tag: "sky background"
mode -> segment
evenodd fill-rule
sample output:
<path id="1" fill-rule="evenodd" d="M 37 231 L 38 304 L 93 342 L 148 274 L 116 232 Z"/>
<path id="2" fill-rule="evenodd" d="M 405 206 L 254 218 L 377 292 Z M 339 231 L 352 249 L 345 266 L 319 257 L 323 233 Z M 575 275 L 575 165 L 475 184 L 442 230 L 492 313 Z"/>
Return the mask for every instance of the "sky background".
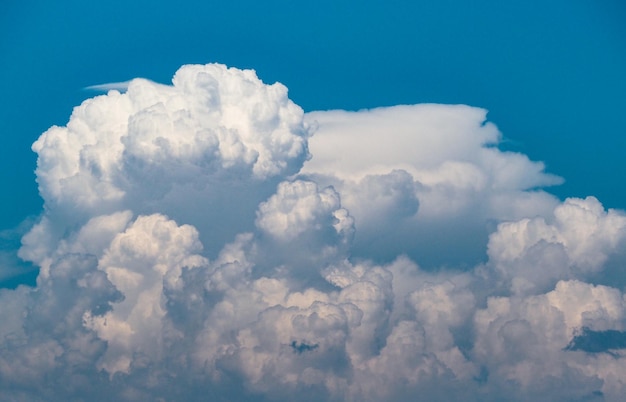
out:
<path id="1" fill-rule="evenodd" d="M 298 2 L 8 1 L 0 7 L 0 186 L 0 395 L 11 400 L 177 400 L 306 401 L 404 401 L 419 395 L 427 400 L 618 401 L 626 394 L 626 163 L 623 155 L 626 135 L 626 8 L 621 1 L 433 2 Z"/>
<path id="2" fill-rule="evenodd" d="M 0 15 L 0 88 L 3 94 L 0 110 L 0 132 L 2 136 L 0 183 L 6 189 L 0 210 L 0 228 L 16 227 L 26 216 L 39 213 L 41 206 L 33 174 L 36 159 L 29 146 L 50 125 L 65 125 L 72 108 L 95 93 L 83 89 L 88 86 L 143 77 L 166 84 L 181 64 L 217 62 L 241 68 L 254 68 L 265 83 L 280 82 L 289 87 L 290 97 L 306 111 L 336 109 L 354 110 L 390 105 L 424 103 L 468 104 L 489 110 L 488 120 L 496 123 L 507 140 L 501 145 L 547 163 L 548 170 L 565 178 L 565 183 L 552 191 L 561 197 L 595 195 L 608 207 L 626 208 L 626 189 L 622 184 L 626 168 L 626 159 L 622 157 L 626 136 L 626 7 L 620 0 L 531 2 L 515 3 L 482 0 L 473 2 L 450 1 L 376 2 L 321 1 L 301 3 L 285 1 L 181 2 L 116 1 L 4 1 Z"/>

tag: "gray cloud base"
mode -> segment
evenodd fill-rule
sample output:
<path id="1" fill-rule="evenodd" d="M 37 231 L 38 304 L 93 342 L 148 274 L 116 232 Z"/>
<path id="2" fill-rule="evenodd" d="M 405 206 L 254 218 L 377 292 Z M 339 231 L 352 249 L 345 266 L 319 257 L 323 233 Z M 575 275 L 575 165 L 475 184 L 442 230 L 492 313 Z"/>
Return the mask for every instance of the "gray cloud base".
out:
<path id="1" fill-rule="evenodd" d="M 617 340 L 626 329 L 626 300 L 623 294 L 626 240 L 626 216 L 623 211 L 605 210 L 596 198 L 559 200 L 540 189 L 562 181 L 524 155 L 498 150 L 499 132 L 481 109 L 457 105 L 400 106 L 355 112 L 331 111 L 304 114 L 280 84 L 265 85 L 251 72 L 215 65 L 181 67 L 170 86 L 139 79 L 129 82 L 125 94 L 114 90 L 78 105 L 65 127 L 52 127 L 32 145 L 38 156 L 37 179 L 45 205 L 40 221 L 23 237 L 20 257 L 41 267 L 36 288 L 0 289 L 0 386 L 5 400 L 329 400 L 368 401 L 420 399 L 435 400 L 619 400 L 626 390 L 626 360 L 619 341 L 590 349 L 584 343 L 608 334 Z"/>

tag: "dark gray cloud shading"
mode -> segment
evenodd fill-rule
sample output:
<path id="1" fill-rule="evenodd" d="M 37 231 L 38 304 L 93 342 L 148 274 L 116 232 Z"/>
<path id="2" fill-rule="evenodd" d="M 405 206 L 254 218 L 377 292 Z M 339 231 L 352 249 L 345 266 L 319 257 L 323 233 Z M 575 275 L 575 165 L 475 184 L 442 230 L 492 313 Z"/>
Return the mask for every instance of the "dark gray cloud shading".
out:
<path id="1" fill-rule="evenodd" d="M 66 126 L 49 128 L 32 147 L 38 156 L 37 181 L 46 206 L 39 219 L 21 239 L 20 258 L 40 269 L 35 286 L 0 290 L 0 387 L 2 398 L 12 401 L 76 400 L 372 401 L 429 400 L 619 400 L 626 390 L 624 347 L 626 328 L 626 298 L 615 280 L 624 268 L 626 213 L 606 208 L 594 197 L 560 200 L 542 189 L 562 180 L 544 171 L 544 165 L 521 154 L 498 150 L 499 130 L 485 119 L 486 110 L 460 105 L 412 105 L 351 112 L 335 111 L 305 113 L 288 98 L 285 86 L 263 84 L 253 72 L 213 65 L 181 67 L 170 86 L 139 79 L 130 81 L 124 94 L 113 89 L 76 107 Z"/>
<path id="2" fill-rule="evenodd" d="M 296 341 L 292 341 L 290 345 L 290 346 L 296 353 L 301 354 L 301 353 L 313 351 L 319 347 L 319 344 L 308 344 L 304 342 L 299 343 Z"/>
<path id="3" fill-rule="evenodd" d="M 582 351 L 590 353 L 611 353 L 612 350 L 621 349 L 626 349 L 626 332 L 611 329 L 602 331 L 595 331 L 584 326 L 574 337 L 570 342 L 565 349 L 573 351 Z"/>

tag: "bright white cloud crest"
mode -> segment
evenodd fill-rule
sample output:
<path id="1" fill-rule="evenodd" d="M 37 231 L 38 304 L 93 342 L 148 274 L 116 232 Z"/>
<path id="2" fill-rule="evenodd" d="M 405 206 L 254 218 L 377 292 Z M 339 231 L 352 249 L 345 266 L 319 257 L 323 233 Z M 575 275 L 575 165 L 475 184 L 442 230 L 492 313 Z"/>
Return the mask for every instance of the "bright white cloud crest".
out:
<path id="1" fill-rule="evenodd" d="M 401 106 L 356 112 L 334 111 L 305 113 L 288 98 L 285 86 L 263 84 L 252 71 L 210 65 L 181 67 L 170 86 L 137 79 L 129 82 L 125 94 L 115 91 L 87 100 L 75 109 L 66 127 L 52 127 L 33 144 L 38 155 L 37 178 L 45 206 L 41 219 L 22 240 L 21 257 L 41 267 L 36 288 L 1 289 L 0 387 L 8 400 L 140 400 L 294 400 L 395 400 L 407 400 L 419 396 L 429 400 L 535 400 L 616 400 L 626 392 L 624 348 L 626 344 L 626 300 L 623 293 L 626 240 L 626 215 L 621 211 L 605 210 L 596 198 L 559 200 L 539 188 L 561 182 L 523 155 L 498 150 L 498 128 L 485 121 L 486 111 L 466 106 L 430 105 Z"/>

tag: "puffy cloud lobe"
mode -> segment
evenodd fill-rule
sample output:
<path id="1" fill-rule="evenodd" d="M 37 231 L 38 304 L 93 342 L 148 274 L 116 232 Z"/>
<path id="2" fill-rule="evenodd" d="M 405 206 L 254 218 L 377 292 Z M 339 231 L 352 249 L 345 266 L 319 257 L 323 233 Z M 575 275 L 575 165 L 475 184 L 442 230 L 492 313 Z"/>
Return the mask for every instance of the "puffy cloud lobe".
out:
<path id="1" fill-rule="evenodd" d="M 522 220 L 500 224 L 497 231 L 490 236 L 488 250 L 490 261 L 502 275 L 510 280 L 512 288 L 517 292 L 529 292 L 545 290 L 555 284 L 558 279 L 586 278 L 602 270 L 607 260 L 613 255 L 617 255 L 626 246 L 626 214 L 613 210 L 605 211 L 600 203 L 593 196 L 585 199 L 568 199 L 554 210 L 553 217 L 548 217 L 550 223 L 543 217 L 526 218 Z"/>
<path id="2" fill-rule="evenodd" d="M 428 400 L 537 400 L 619 400 L 626 390 L 624 352 L 618 341 L 592 351 L 570 345 L 588 334 L 622 334 L 626 329 L 626 300 L 622 291 L 626 219 L 623 211 L 605 210 L 596 198 L 559 200 L 538 188 L 560 181 L 523 155 L 498 150 L 499 131 L 485 120 L 485 110 L 465 106 L 415 105 L 356 112 L 331 111 L 306 114 L 289 100 L 282 84 L 263 85 L 253 72 L 211 65 L 181 67 L 170 86 L 134 79 L 123 94 L 116 91 L 88 100 L 74 110 L 67 127 L 51 127 L 32 147 L 39 155 L 37 177 L 46 205 L 40 221 L 22 239 L 21 257 L 41 267 L 36 288 L 0 289 L 0 390 L 6 400 L 84 399 L 145 400 L 294 400 L 406 400 L 417 395 Z"/>
<path id="3" fill-rule="evenodd" d="M 99 337 L 107 342 L 107 351 L 98 366 L 113 374 L 119 371 L 128 373 L 137 354 L 151 360 L 160 355 L 165 346 L 163 320 L 166 312 L 162 299 L 164 286 L 176 288 L 181 286 L 180 279 L 182 267 L 193 268 L 207 264 L 203 257 L 192 253 L 202 250 L 195 229 L 187 225 L 180 227 L 159 214 L 137 218 L 130 228 L 113 239 L 110 246 L 98 262 L 98 269 L 105 272 L 109 281 L 121 293 L 123 300 L 112 305 L 112 310 L 101 316 L 93 316 L 91 311 L 86 312 L 84 318 L 85 326 L 95 331 Z"/>
<path id="4" fill-rule="evenodd" d="M 355 231 L 354 220 L 347 210 L 342 207 L 339 195 L 331 186 L 320 189 L 316 183 L 309 181 L 296 180 L 292 182 L 279 183 L 276 194 L 260 204 L 257 213 L 256 225 L 259 230 L 256 243 L 256 247 L 260 255 L 254 270 L 256 276 L 269 274 L 290 279 L 292 287 L 324 287 L 328 285 L 320 274 L 321 270 L 343 258 L 347 258 Z"/>
<path id="5" fill-rule="evenodd" d="M 349 236 L 352 230 L 353 222 L 345 209 L 340 208 L 339 194 L 329 187 L 319 191 L 316 183 L 301 181 L 283 182 L 278 186 L 277 193 L 268 200 L 260 205 L 256 223 L 259 228 L 274 237 L 283 241 L 296 237 L 304 232 L 321 230 L 323 226 L 331 226 L 339 233 L 345 236 Z M 323 221 L 333 219 L 327 223 Z"/>
<path id="6" fill-rule="evenodd" d="M 616 381 L 613 373 L 609 373 L 604 366 L 608 356 L 597 356 L 568 351 L 566 346 L 578 329 L 584 326 L 601 330 L 608 328 L 622 329 L 624 324 L 624 296 L 619 290 L 603 286 L 597 286 L 577 281 L 561 281 L 548 293 L 524 298 L 512 297 L 490 298 L 486 309 L 478 311 L 475 316 L 477 339 L 473 350 L 477 360 L 488 368 L 490 375 L 500 381 L 512 381 L 521 385 L 527 392 L 545 396 L 553 395 L 560 399 L 580 399 L 599 392 L 611 400 L 619 400 L 617 389 L 623 390 L 621 381 Z M 555 381 L 562 383 L 557 387 L 553 386 Z M 623 353 L 618 351 L 618 357 Z"/>
<path id="7" fill-rule="evenodd" d="M 308 113 L 306 118 L 320 126 L 308 143 L 313 157 L 306 162 L 300 173 L 326 184 L 331 184 L 342 196 L 342 203 L 355 219 L 358 227 L 354 247 L 362 255 L 383 262 L 389 262 L 402 252 L 429 266 L 476 263 L 483 259 L 488 236 L 487 222 L 519 219 L 523 217 L 548 214 L 558 202 L 552 195 L 532 189 L 561 183 L 561 179 L 543 171 L 544 164 L 530 161 L 525 155 L 500 151 L 495 147 L 501 136 L 494 124 L 485 121 L 486 110 L 461 105 L 426 105 L 398 106 L 353 112 L 335 111 Z M 446 248 L 455 248 L 455 253 L 445 252 Z M 422 249 L 416 243 L 429 244 Z"/>

